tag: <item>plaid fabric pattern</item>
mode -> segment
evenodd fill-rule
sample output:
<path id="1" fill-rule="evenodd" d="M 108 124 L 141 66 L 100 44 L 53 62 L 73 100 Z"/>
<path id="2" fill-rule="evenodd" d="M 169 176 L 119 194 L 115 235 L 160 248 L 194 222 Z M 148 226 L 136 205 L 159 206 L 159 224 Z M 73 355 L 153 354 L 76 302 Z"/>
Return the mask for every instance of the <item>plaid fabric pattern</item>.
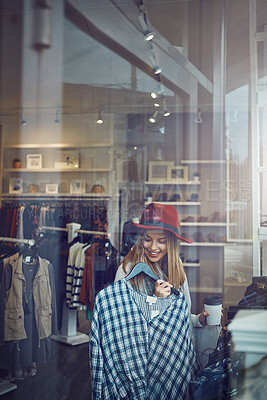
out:
<path id="1" fill-rule="evenodd" d="M 100 291 L 96 298 L 90 335 L 89 352 L 90 365 L 91 369 L 93 399 L 103 399 L 116 400 L 120 399 L 153 400 L 180 400 L 185 399 L 195 362 L 195 356 L 190 335 L 188 309 L 184 295 L 180 294 L 165 311 L 150 320 L 146 319 L 131 295 L 131 291 L 124 280 L 120 280 Z"/>

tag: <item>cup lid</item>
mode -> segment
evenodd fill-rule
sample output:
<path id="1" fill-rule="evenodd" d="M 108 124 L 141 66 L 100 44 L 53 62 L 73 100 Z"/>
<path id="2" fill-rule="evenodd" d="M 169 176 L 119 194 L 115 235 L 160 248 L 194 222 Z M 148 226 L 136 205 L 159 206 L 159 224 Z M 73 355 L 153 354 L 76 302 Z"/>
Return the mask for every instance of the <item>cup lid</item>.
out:
<path id="1" fill-rule="evenodd" d="M 221 297 L 215 296 L 208 296 L 204 298 L 204 304 L 209 305 L 221 305 L 223 303 L 223 299 Z"/>

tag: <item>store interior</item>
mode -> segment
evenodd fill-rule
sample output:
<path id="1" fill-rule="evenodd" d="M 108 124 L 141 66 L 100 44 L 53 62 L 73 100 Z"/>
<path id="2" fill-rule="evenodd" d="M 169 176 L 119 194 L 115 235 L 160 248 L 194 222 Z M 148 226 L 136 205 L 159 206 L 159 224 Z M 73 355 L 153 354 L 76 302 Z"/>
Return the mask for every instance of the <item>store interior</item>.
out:
<path id="1" fill-rule="evenodd" d="M 206 336 L 211 342 L 198 350 L 202 372 L 202 382 L 191 396 L 192 400 L 265 398 L 266 392 L 267 318 L 267 210 L 265 198 L 266 162 L 267 76 L 267 4 L 265 0 L 98 0 L 1 0 L 0 6 L 0 239 L 2 248 L 0 264 L 1 299 L 0 321 L 4 323 L 6 266 L 16 262 L 16 255 L 29 256 L 34 252 L 53 268 L 51 291 L 53 319 L 51 332 L 39 361 L 33 358 L 25 373 L 21 366 L 18 353 L 0 330 L 0 395 L 7 399 L 25 399 L 23 392 L 34 399 L 72 399 L 77 388 L 77 399 L 90 398 L 91 385 L 88 358 L 88 345 L 95 298 L 99 291 L 113 283 L 117 268 L 133 245 L 136 236 L 127 234 L 126 224 L 140 219 L 144 209 L 150 202 L 174 206 L 179 213 L 179 231 L 181 236 L 193 240 L 192 245 L 181 241 L 179 251 L 189 285 L 192 314 L 200 314 L 207 295 L 223 298 L 223 313 L 220 329 L 207 327 L 197 334 L 197 341 Z M 82 257 L 78 262 L 71 251 L 78 242 L 94 263 L 89 298 L 81 299 L 67 278 L 79 268 L 76 286 L 81 286 L 86 263 Z M 214 391 L 214 375 L 205 375 L 204 367 L 223 360 L 228 360 L 226 375 Z M 53 374 L 52 393 L 46 383 Z M 25 302 L 31 301 L 32 293 L 25 292 Z"/>

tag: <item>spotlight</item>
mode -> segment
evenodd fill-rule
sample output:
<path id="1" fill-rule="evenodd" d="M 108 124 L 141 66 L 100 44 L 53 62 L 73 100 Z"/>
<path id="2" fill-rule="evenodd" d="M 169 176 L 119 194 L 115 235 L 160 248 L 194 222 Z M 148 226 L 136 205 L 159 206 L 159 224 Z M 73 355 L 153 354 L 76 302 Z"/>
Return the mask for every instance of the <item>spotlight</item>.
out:
<path id="1" fill-rule="evenodd" d="M 162 68 L 156 65 L 153 67 L 154 73 L 156 75 L 157 75 L 161 73 L 162 72 Z"/>
<path id="2" fill-rule="evenodd" d="M 54 121 L 54 123 L 60 123 L 60 110 L 58 109 L 56 113 L 56 117 Z"/>
<path id="3" fill-rule="evenodd" d="M 138 18 L 138 21 L 143 31 L 144 37 L 146 41 L 150 41 L 154 38 L 155 34 L 148 29 L 148 25 L 146 21 L 146 19 L 143 13 L 141 13 Z"/>
<path id="4" fill-rule="evenodd" d="M 23 126 L 25 126 L 27 123 L 26 119 L 25 121 L 23 117 L 23 113 L 21 110 L 20 117 L 20 124 Z"/>
<path id="5" fill-rule="evenodd" d="M 164 112 L 164 116 L 166 117 L 170 115 L 171 114 L 169 110 L 165 109 Z"/>
<path id="6" fill-rule="evenodd" d="M 154 71 L 155 75 L 157 75 L 161 73 L 162 72 L 162 68 L 158 66 L 155 59 L 155 55 L 152 53 L 149 57 L 150 61 Z"/>
<path id="7" fill-rule="evenodd" d="M 149 119 L 149 120 L 151 123 L 155 123 L 156 122 L 156 118 L 158 113 L 158 110 L 155 110 L 152 115 Z"/>
<path id="8" fill-rule="evenodd" d="M 100 124 L 104 123 L 103 116 L 103 110 L 100 109 L 99 111 L 99 115 L 97 120 L 96 123 Z"/>
<path id="9" fill-rule="evenodd" d="M 195 119 L 195 122 L 198 123 L 198 124 L 203 122 L 202 116 L 202 112 L 200 108 L 198 108 L 197 115 Z"/>
<path id="10" fill-rule="evenodd" d="M 163 108 L 164 110 L 163 115 L 166 117 L 170 115 L 170 111 L 167 109 L 165 97 L 163 97 Z"/>
<path id="11" fill-rule="evenodd" d="M 151 92 L 150 94 L 153 99 L 156 99 L 159 95 L 163 94 L 164 91 L 162 86 L 160 82 L 159 84 L 159 88 L 157 92 Z"/>

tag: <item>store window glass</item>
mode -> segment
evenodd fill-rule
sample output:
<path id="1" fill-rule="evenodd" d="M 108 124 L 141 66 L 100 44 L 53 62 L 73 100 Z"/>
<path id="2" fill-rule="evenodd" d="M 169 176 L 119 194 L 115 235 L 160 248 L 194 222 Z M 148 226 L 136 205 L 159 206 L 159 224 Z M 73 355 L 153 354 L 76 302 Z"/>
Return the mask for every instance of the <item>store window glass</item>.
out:
<path id="1" fill-rule="evenodd" d="M 1 198 L 0 219 L 0 395 L 10 391 L 17 397 L 71 399 L 97 398 L 90 374 L 98 373 L 102 354 L 87 356 L 91 332 L 100 335 L 101 303 L 95 309 L 98 292 L 111 296 L 108 290 L 122 273 L 123 260 L 136 250 L 138 240 L 142 240 L 143 250 L 134 261 L 147 261 L 161 279 L 174 279 L 164 263 L 155 262 L 162 248 L 170 253 L 171 241 L 167 235 L 156 250 L 148 250 L 150 237 L 139 237 L 139 225 L 145 209 L 169 210 L 160 232 L 170 231 L 182 240 L 175 247 L 176 256 L 170 256 L 185 273 L 186 280 L 175 288 L 183 293 L 190 320 L 190 339 L 183 341 L 183 350 L 190 352 L 185 343 L 194 343 L 200 370 L 226 359 L 227 378 L 221 373 L 216 390 L 216 400 L 239 391 L 238 382 L 227 372 L 239 367 L 238 355 L 234 365 L 226 354 L 219 353 L 230 338 L 220 324 L 203 327 L 199 316 L 207 297 L 223 300 L 222 326 L 226 327 L 237 311 L 255 272 L 255 212 L 252 193 L 254 170 L 253 136 L 259 134 L 260 194 L 260 221 L 263 228 L 267 219 L 265 207 L 265 143 L 266 97 L 265 46 L 258 44 L 259 74 L 258 132 L 253 132 L 252 91 L 253 54 L 247 44 L 251 36 L 251 0 L 230 2 L 207 0 L 186 1 L 36 0 L 2 0 L 0 4 L 0 194 Z M 145 305 L 136 293 L 132 304 L 143 306 L 143 313 L 152 325 L 176 297 L 163 298 L 161 310 L 155 309 L 156 285 L 149 282 L 145 288 L 151 295 Z M 218 369 L 211 367 L 210 374 L 195 379 L 191 394 L 192 400 L 203 390 L 206 400 L 212 399 L 214 388 L 209 380 Z M 131 340 L 138 334 L 142 344 L 148 335 L 136 324 L 132 324 Z M 262 30 L 264 4 L 257 0 L 257 27 Z M 107 357 L 104 369 L 117 370 Z M 114 312 L 115 307 L 109 297 L 109 312 Z M 178 326 L 186 315 L 176 315 Z M 189 370 L 192 359 L 186 359 L 184 365 Z M 105 398 L 112 398 L 107 384 Z M 264 263 L 266 242 L 261 248 Z M 167 340 L 166 349 L 173 352 Z M 125 321 L 122 331 L 129 326 Z M 166 214 L 157 214 L 159 220 Z"/>

